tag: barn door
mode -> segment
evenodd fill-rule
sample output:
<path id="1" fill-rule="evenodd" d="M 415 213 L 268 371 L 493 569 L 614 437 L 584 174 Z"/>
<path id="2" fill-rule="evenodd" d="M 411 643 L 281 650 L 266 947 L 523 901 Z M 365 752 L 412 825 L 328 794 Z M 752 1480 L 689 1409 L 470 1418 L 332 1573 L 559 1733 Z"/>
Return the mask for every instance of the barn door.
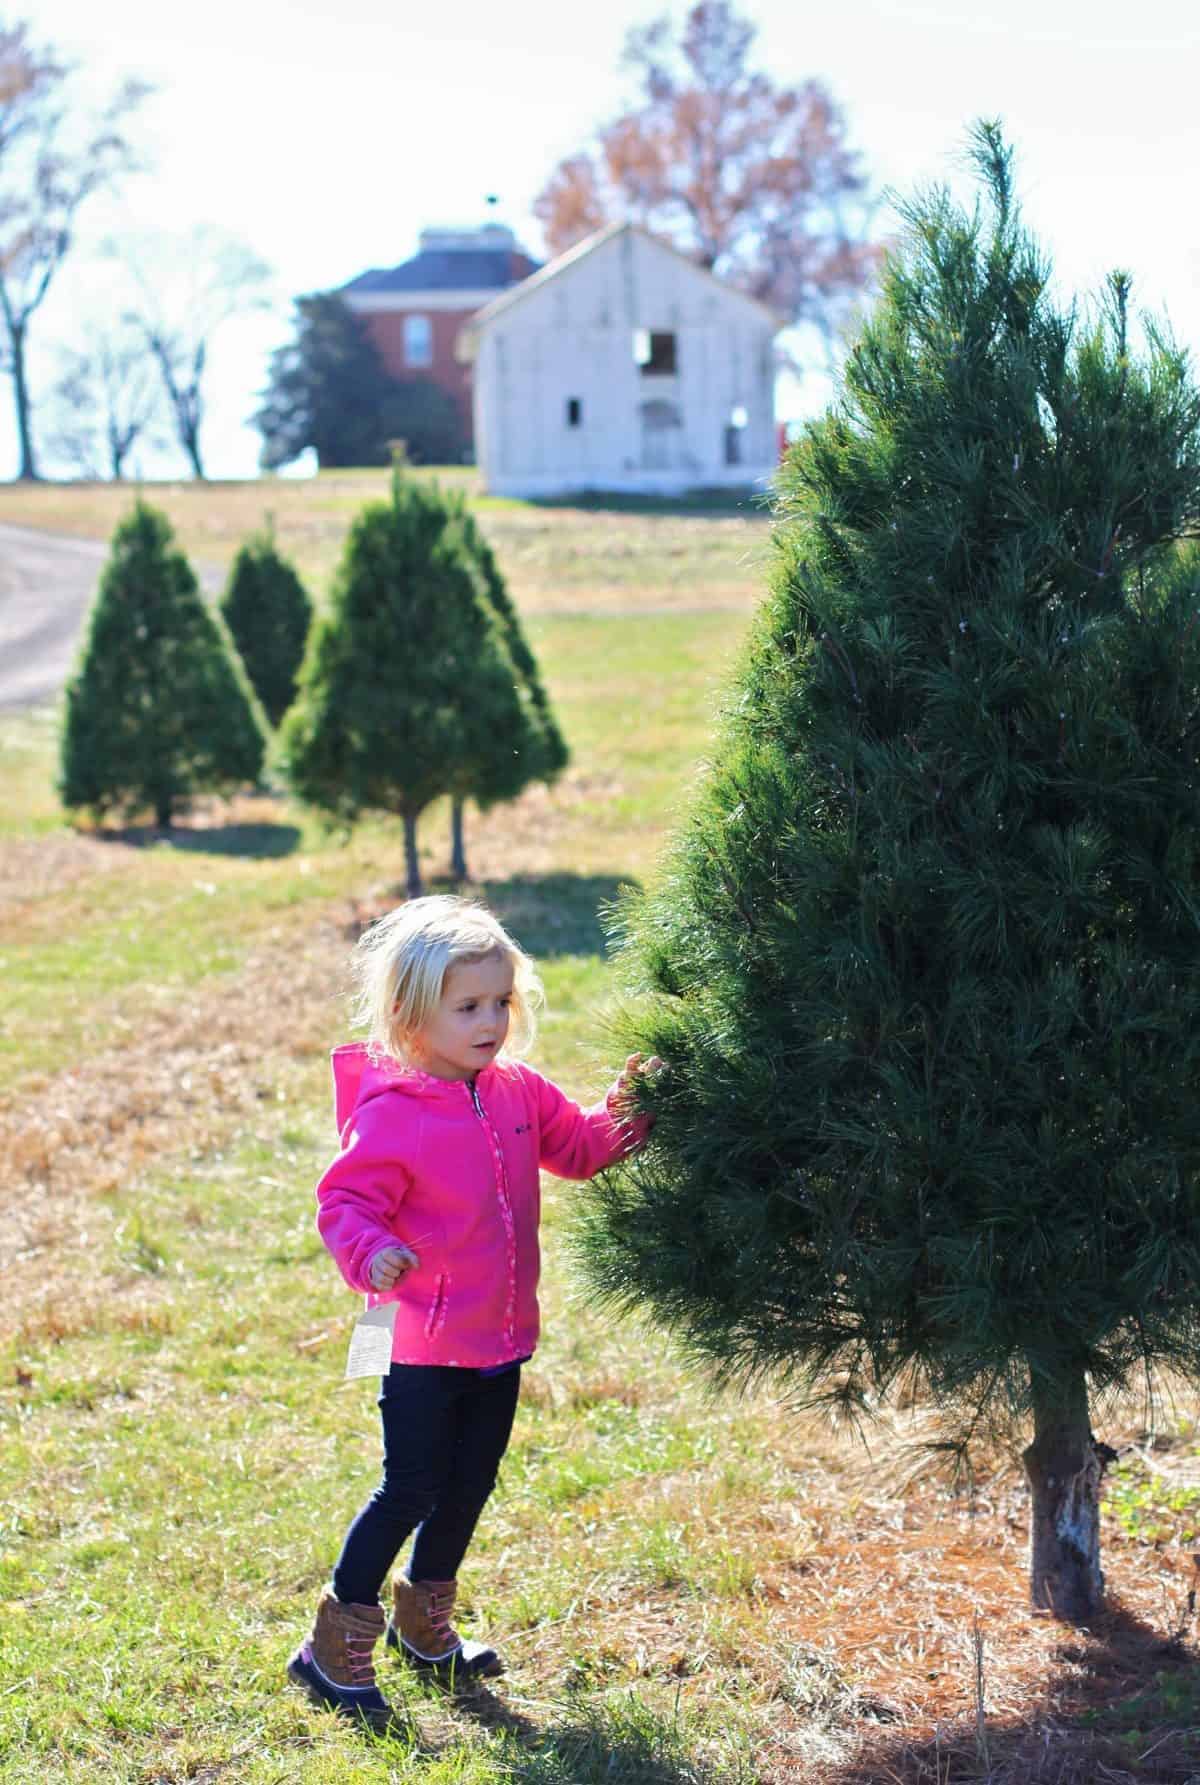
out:
<path id="1" fill-rule="evenodd" d="M 641 465 L 644 470 L 669 470 L 681 467 L 683 460 L 683 433 L 682 418 L 678 405 L 665 399 L 651 399 L 639 404 L 641 435 Z"/>

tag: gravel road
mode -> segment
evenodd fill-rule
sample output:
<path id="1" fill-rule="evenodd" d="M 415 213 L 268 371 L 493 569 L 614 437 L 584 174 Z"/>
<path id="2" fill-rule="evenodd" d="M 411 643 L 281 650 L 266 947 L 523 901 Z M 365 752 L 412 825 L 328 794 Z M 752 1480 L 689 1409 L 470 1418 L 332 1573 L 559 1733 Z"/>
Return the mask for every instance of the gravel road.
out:
<path id="1" fill-rule="evenodd" d="M 107 544 L 0 524 L 0 711 L 33 706 L 56 698 L 72 669 L 84 621 L 109 549 Z M 211 593 L 221 586 L 221 573 L 211 567 L 197 570 L 203 587 Z"/>

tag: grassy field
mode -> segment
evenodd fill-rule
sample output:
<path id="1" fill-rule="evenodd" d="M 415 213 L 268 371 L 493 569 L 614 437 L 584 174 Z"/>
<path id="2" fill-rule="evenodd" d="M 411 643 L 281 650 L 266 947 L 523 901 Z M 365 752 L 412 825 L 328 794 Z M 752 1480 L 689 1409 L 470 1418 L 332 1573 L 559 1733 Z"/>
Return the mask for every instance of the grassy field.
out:
<path id="1" fill-rule="evenodd" d="M 378 1443 L 371 1386 L 338 1379 L 355 1306 L 314 1234 L 311 1186 L 332 1145 L 325 1051 L 345 1033 L 345 958 L 363 920 L 396 899 L 402 853 L 398 825 L 371 822 L 342 839 L 272 795 L 202 804 L 172 836 L 69 828 L 53 801 L 54 712 L 0 719 L 0 1271 L 0 1777 L 7 1781 L 427 1782 L 431 1785 L 751 1785 L 1200 1779 L 1200 1680 L 1194 1646 L 1200 1536 L 1200 1427 L 1186 1402 L 1147 1427 L 1138 1407 L 1113 1408 L 1102 1430 L 1123 1445 L 1104 1519 L 1112 1611 L 1092 1632 L 1069 1631 L 1024 1611 L 1025 1489 L 1007 1455 L 985 1454 L 969 1500 L 919 1468 L 930 1422 L 920 1405 L 899 1408 L 864 1447 L 791 1414 L 771 1396 L 714 1399 L 651 1332 L 596 1316 L 565 1255 L 571 1186 L 548 1180 L 544 1343 L 529 1370 L 514 1442 L 463 1577 L 470 1626 L 504 1648 L 510 1671 L 495 1687 L 454 1701 L 382 1665 L 402 1721 L 395 1737 L 372 1739 L 313 1709 L 281 1681 L 349 1517 L 376 1480 Z M 534 1060 L 580 1097 L 600 1089 L 614 1064 L 603 1024 L 609 985 L 600 912 L 623 884 L 646 880 L 708 744 L 719 691 L 760 586 L 768 532 L 760 514 L 547 508 L 480 502 L 574 753 L 565 779 L 469 825 L 474 881 L 541 961 L 550 1001 Z M 351 473 L 313 483 L 156 488 L 189 551 L 221 565 L 266 511 L 320 596 L 354 508 L 386 479 Z M 109 489 L 0 489 L 0 520 L 104 537 L 127 498 Z M 444 885 L 448 817 L 435 808 L 421 827 L 430 884 Z"/>

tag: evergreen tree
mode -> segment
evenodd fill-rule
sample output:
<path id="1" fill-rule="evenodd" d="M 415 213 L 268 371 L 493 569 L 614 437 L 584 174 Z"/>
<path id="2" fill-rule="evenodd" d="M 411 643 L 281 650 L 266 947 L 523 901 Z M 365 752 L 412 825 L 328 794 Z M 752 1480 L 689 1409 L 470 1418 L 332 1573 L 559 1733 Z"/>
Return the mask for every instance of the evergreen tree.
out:
<path id="1" fill-rule="evenodd" d="M 263 763 L 264 735 L 256 703 L 221 623 L 207 606 L 187 559 L 174 547 L 169 523 L 163 514 L 140 502 L 117 527 L 91 612 L 80 665 L 67 688 L 60 756 L 59 794 L 67 808 L 89 808 L 99 816 L 113 809 L 132 814 L 150 807 L 159 826 L 168 826 L 180 801 L 200 792 L 225 790 L 257 779 Z"/>
<path id="2" fill-rule="evenodd" d="M 321 293 L 296 299 L 295 338 L 271 356 L 268 385 L 254 419 L 263 439 L 261 462 L 267 470 L 287 464 L 311 446 L 321 467 L 385 465 L 391 461 L 392 441 L 403 440 L 412 462 L 448 463 L 461 461 L 465 443 L 463 423 L 454 400 L 428 378 L 396 380 L 388 372 L 364 324 L 335 293 Z"/>
<path id="3" fill-rule="evenodd" d="M 366 505 L 351 528 L 328 613 L 313 630 L 296 703 L 281 728 L 282 754 L 289 778 L 298 796 L 348 820 L 369 809 L 399 813 L 404 823 L 408 890 L 413 897 L 421 891 L 416 822 L 430 802 L 449 793 L 491 800 L 511 796 L 520 784 L 508 760 L 545 762 L 527 740 L 528 722 L 504 638 L 481 594 L 479 574 L 467 552 L 461 514 L 436 487 L 395 475 L 390 500 Z"/>
<path id="4" fill-rule="evenodd" d="M 220 609 L 252 684 L 271 725 L 276 728 L 294 698 L 312 615 L 312 603 L 294 567 L 278 553 L 270 526 L 244 543 L 236 556 Z"/>
<path id="5" fill-rule="evenodd" d="M 1200 1374 L 1200 563 L 1173 543 L 1200 522 L 1200 405 L 1185 356 L 1154 325 L 1130 342 L 1128 277 L 1114 274 L 1096 313 L 1060 308 L 1012 198 L 1010 155 L 995 125 L 978 126 L 973 144 L 985 198 L 971 215 L 937 191 L 906 208 L 907 245 L 890 266 L 880 306 L 848 360 L 840 402 L 796 446 L 781 476 L 774 576 L 735 681 L 714 761 L 656 889 L 626 911 L 630 1044 L 671 1064 L 645 1098 L 659 1115 L 651 1146 L 592 1196 L 579 1240 L 594 1281 L 613 1305 L 646 1307 L 729 1379 L 776 1369 L 810 1400 L 854 1408 L 914 1380 L 946 1411 L 955 1443 L 993 1413 L 1033 1415 L 1031 1596 L 1061 1618 L 1086 1619 L 1101 1600 L 1097 1487 L 1108 1454 L 1091 1434 L 1090 1401 L 1156 1364 Z"/>
<path id="6" fill-rule="evenodd" d="M 567 748 L 494 552 L 463 499 L 452 499 L 452 509 L 459 528 L 465 562 L 474 581 L 475 600 L 487 618 L 491 644 L 487 657 L 495 664 L 496 684 L 492 698 L 473 710 L 472 758 L 451 794 L 451 872 L 457 879 L 467 878 L 464 836 L 465 799 L 473 796 L 482 808 L 516 797 L 532 781 L 554 781 L 568 762 Z M 518 711 L 505 717 L 503 708 L 515 701 Z"/>

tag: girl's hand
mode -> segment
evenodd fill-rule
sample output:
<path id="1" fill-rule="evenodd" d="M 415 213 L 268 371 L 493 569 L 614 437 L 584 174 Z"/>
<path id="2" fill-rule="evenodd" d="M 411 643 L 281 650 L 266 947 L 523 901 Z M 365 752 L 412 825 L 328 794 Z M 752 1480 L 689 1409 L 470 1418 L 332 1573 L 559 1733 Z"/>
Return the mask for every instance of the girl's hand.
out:
<path id="1" fill-rule="evenodd" d="M 656 1055 L 646 1060 L 642 1054 L 638 1053 L 628 1057 L 619 1077 L 616 1096 L 619 1103 L 624 1107 L 632 1109 L 634 1103 L 635 1081 L 639 1075 L 652 1078 L 665 1069 L 663 1061 Z"/>
<path id="2" fill-rule="evenodd" d="M 373 1255 L 368 1270 L 368 1277 L 373 1289 L 381 1291 L 391 1290 L 406 1274 L 419 1265 L 419 1259 L 410 1249 L 402 1245 L 384 1247 Z"/>

